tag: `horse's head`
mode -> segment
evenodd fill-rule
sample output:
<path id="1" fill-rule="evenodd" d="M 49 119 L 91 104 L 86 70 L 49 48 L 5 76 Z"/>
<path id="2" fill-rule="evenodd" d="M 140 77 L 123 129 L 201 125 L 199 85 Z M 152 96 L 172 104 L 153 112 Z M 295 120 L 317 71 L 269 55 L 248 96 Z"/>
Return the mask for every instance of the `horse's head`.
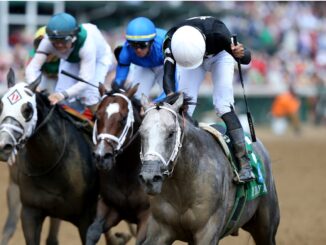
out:
<path id="1" fill-rule="evenodd" d="M 146 97 L 142 96 L 142 104 L 145 110 L 145 115 L 140 130 L 142 151 L 141 152 L 142 163 L 143 163 L 139 176 L 141 181 L 144 185 L 147 193 L 152 195 L 159 194 L 161 191 L 163 182 L 165 178 L 171 175 L 173 171 L 177 155 L 182 142 L 182 128 L 179 121 L 179 109 L 183 106 L 184 100 L 183 94 L 180 94 L 176 100 L 172 105 L 168 103 L 161 103 L 153 106 L 148 101 Z"/>
<path id="2" fill-rule="evenodd" d="M 30 85 L 22 82 L 15 84 L 15 76 L 13 70 L 11 69 L 8 74 L 7 79 L 9 89 L 3 96 L 0 102 L 0 161 L 7 161 L 12 154 L 16 152 L 16 147 L 25 141 L 29 137 L 30 137 L 37 122 L 37 116 L 36 101 L 35 90 L 41 79 L 38 79 Z"/>
<path id="3" fill-rule="evenodd" d="M 124 93 L 117 93 L 107 92 L 104 86 L 100 84 L 100 92 L 102 99 L 96 113 L 96 120 L 93 133 L 93 139 L 95 146 L 93 153 L 97 163 L 97 167 L 100 169 L 110 170 L 115 164 L 115 158 L 127 141 L 128 137 L 132 136 L 133 132 L 134 116 L 133 107 L 131 99 L 137 90 L 138 84 Z"/>

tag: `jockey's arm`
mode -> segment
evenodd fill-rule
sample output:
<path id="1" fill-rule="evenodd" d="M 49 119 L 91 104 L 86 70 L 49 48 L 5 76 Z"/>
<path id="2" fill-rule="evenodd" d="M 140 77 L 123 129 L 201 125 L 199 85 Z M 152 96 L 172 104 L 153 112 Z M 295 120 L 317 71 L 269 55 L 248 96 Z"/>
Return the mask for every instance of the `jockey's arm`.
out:
<path id="1" fill-rule="evenodd" d="M 175 77 L 176 63 L 174 59 L 173 55 L 171 51 L 171 39 L 167 38 L 164 43 L 163 45 L 164 57 L 164 69 L 163 84 L 163 88 L 166 95 L 168 95 L 174 92 L 175 92 Z"/>
<path id="2" fill-rule="evenodd" d="M 94 48 L 94 50 L 88 49 L 90 50 L 81 49 L 80 52 L 80 57 L 81 59 L 80 64 L 80 68 L 79 77 L 92 84 L 97 87 L 100 81 L 94 81 L 96 69 L 96 52 Z M 65 91 L 67 94 L 69 98 L 74 97 L 80 94 L 83 90 L 87 89 L 88 84 L 82 82 L 78 82 L 72 86 Z"/>
<path id="3" fill-rule="evenodd" d="M 48 55 L 46 53 L 40 52 L 36 52 L 34 56 L 30 61 L 26 68 L 25 75 L 27 83 L 31 83 L 37 79 L 41 74 L 41 69 L 43 65 L 46 61 Z"/>

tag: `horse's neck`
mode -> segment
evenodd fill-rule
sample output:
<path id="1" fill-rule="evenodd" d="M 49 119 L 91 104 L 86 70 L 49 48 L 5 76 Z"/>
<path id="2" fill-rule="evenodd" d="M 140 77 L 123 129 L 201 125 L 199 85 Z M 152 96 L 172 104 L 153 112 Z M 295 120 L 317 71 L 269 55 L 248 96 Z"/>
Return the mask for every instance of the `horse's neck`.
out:
<path id="1" fill-rule="evenodd" d="M 66 135 L 66 124 L 65 120 L 64 120 L 54 113 L 49 120 L 40 127 L 36 127 L 36 131 L 34 133 L 27 141 L 24 149 L 26 154 L 30 160 L 32 160 L 34 165 L 41 163 L 42 167 L 48 163 L 50 164 L 58 158 L 62 152 L 67 142 Z M 45 119 L 46 115 L 42 117 L 39 124 Z M 49 161 L 44 161 L 44 159 L 49 159 Z M 50 157 L 54 157 L 51 159 Z"/>
<path id="2" fill-rule="evenodd" d="M 197 190 L 200 188 L 200 184 L 205 180 L 205 182 L 212 177 L 215 179 L 219 179 L 219 183 L 223 185 L 225 180 L 225 175 L 231 171 L 227 161 L 221 148 L 217 142 L 202 130 L 192 125 L 189 125 L 185 127 L 184 136 L 181 149 L 179 150 L 173 174 L 171 178 L 171 184 L 175 186 L 172 188 L 178 188 L 180 193 L 184 191 L 186 195 L 193 188 Z M 210 183 L 213 185 L 217 183 Z"/>
<path id="3" fill-rule="evenodd" d="M 117 171 L 124 172 L 126 172 L 126 174 L 131 175 L 135 173 L 136 172 L 139 172 L 139 170 L 141 166 L 140 155 L 139 156 L 140 148 L 140 136 L 138 135 L 130 145 L 125 149 L 124 150 L 117 159 L 118 162 L 117 167 Z M 138 173 L 137 174 L 137 179 L 138 177 Z"/>

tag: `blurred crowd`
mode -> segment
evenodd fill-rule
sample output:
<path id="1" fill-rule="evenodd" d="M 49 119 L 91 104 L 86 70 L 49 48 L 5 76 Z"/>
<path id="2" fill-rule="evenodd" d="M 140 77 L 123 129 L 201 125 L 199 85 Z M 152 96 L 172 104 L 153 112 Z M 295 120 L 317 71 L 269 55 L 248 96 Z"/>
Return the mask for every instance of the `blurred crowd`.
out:
<path id="1" fill-rule="evenodd" d="M 320 115 L 313 115 L 318 118 L 318 122 L 325 120 L 326 113 L 323 109 L 318 109 L 322 112 L 315 111 L 319 103 L 325 100 L 326 82 L 324 78 L 326 74 L 326 23 L 326 2 L 280 2 L 272 1 L 266 2 L 262 1 L 238 2 L 217 2 L 204 2 L 210 9 L 225 13 L 220 17 L 233 32 L 238 34 L 238 40 L 252 51 L 252 61 L 249 66 L 243 67 L 244 79 L 248 93 L 252 89 L 259 93 L 276 95 L 287 90 L 290 84 L 298 94 L 308 97 L 314 113 L 324 113 L 320 120 Z M 0 51 L 0 93 L 6 89 L 6 75 L 9 67 L 13 67 L 17 75 L 17 80 L 24 80 L 24 68 L 29 57 L 29 53 L 32 48 L 33 40 L 33 35 L 18 31 L 10 34 L 10 51 Z M 120 26 L 110 30 L 103 30 L 112 49 L 124 41 L 124 26 Z M 168 29 L 170 26 L 161 26 Z M 318 106 L 324 108 L 326 105 Z"/>

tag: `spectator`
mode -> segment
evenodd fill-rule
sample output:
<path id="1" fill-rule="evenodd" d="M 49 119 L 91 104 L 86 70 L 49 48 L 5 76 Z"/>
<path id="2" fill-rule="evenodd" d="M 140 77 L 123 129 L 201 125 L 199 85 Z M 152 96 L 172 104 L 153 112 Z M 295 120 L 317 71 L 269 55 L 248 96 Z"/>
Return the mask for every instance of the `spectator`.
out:
<path id="1" fill-rule="evenodd" d="M 0 52 L 0 94 L 1 96 L 6 92 L 7 88 L 7 75 L 9 71 L 13 64 L 13 57 L 9 52 L 1 51 Z"/>
<path id="2" fill-rule="evenodd" d="M 287 122 L 291 122 L 290 123 L 296 134 L 300 133 L 301 129 L 300 116 L 299 118 L 300 101 L 292 85 L 290 85 L 287 91 L 278 95 L 274 100 L 272 104 L 271 113 L 273 118 L 272 121 L 272 127 L 273 131 L 277 134 L 283 134 L 286 128 Z"/>

